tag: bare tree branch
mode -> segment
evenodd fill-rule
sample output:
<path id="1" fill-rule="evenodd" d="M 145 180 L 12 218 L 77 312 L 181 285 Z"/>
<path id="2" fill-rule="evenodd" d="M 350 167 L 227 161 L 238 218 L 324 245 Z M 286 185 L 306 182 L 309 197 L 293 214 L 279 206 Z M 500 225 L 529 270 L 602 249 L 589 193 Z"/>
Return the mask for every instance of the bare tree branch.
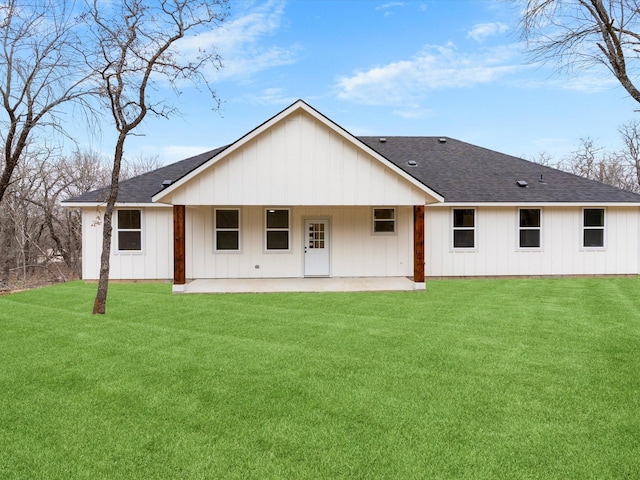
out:
<path id="1" fill-rule="evenodd" d="M 50 129 L 65 134 L 61 114 L 63 105 L 79 102 L 84 108 L 89 108 L 88 96 L 92 93 L 86 83 L 90 74 L 82 64 L 78 48 L 79 43 L 78 32 L 82 19 L 75 10 L 75 2 L 57 2 L 53 0 L 34 0 L 27 2 L 8 0 L 0 5 L 0 18 L 4 18 L 0 25 L 0 101 L 2 105 L 0 112 L 0 145 L 2 149 L 0 160 L 0 203 L 10 183 L 14 171 L 23 156 L 26 146 L 36 136 L 37 130 Z"/>
<path id="2" fill-rule="evenodd" d="M 96 48 L 89 64 L 100 81 L 102 98 L 111 114 L 118 136 L 115 144 L 110 187 L 103 218 L 103 242 L 98 289 L 93 310 L 94 314 L 105 314 L 108 284 L 113 212 L 118 193 L 121 166 L 126 138 L 140 125 L 148 113 L 168 118 L 175 108 L 162 101 L 153 101 L 151 93 L 156 82 L 165 82 L 174 87 L 178 81 L 186 80 L 207 85 L 214 101 L 218 103 L 217 97 L 202 74 L 203 65 L 221 66 L 219 57 L 214 51 L 204 52 L 195 61 L 182 57 L 175 48 L 176 44 L 187 35 L 194 35 L 218 25 L 226 17 L 228 0 L 126 0 L 108 3 L 93 0 L 90 5 L 91 29 Z"/>
<path id="3" fill-rule="evenodd" d="M 640 0 L 514 0 L 524 7 L 520 27 L 534 61 L 555 62 L 559 69 L 586 68 L 600 65 L 608 69 L 633 99 L 640 103 L 640 92 L 634 82 L 639 72 L 640 62 Z"/>

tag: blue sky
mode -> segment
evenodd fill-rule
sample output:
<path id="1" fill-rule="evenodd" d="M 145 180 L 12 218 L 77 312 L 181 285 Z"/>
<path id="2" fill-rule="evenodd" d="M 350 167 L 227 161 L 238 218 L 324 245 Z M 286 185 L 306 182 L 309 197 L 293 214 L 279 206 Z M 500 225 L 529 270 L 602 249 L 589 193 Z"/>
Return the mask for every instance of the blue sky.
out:
<path id="1" fill-rule="evenodd" d="M 486 0 L 424 0 L 406 1 L 346 0 L 299 0 L 231 1 L 231 16 L 223 27 L 185 43 L 184 50 L 200 44 L 214 44 L 223 59 L 224 69 L 211 74 L 213 86 L 223 103 L 220 111 L 214 111 L 206 93 L 186 88 L 180 97 L 173 99 L 182 114 L 169 120 L 149 118 L 128 142 L 127 156 L 158 155 L 166 164 L 234 141 L 300 98 L 355 135 L 407 135 L 448 136 L 509 154 L 531 158 L 547 151 L 556 161 L 577 148 L 580 138 L 591 137 L 601 146 L 612 150 L 620 146 L 618 127 L 637 117 L 636 105 L 605 69 L 560 75 L 551 66 L 529 64 L 517 30 L 518 12 L 509 2 Z M 111 148 L 108 129 L 88 147 L 109 155 Z M 171 92 L 159 91 L 158 95 L 172 96 Z"/>

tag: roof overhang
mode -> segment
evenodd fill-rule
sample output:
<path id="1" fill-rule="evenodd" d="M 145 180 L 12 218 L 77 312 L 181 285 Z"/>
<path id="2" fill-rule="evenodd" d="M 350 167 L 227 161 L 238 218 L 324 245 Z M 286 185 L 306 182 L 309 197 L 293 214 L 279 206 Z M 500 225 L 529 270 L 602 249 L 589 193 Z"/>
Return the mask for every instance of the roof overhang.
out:
<path id="1" fill-rule="evenodd" d="M 132 203 L 118 202 L 115 204 L 115 208 L 123 207 L 132 208 L 172 208 L 172 204 L 158 203 L 151 203 L 147 202 L 141 203 Z M 98 208 L 106 206 L 106 202 L 64 202 L 64 201 L 60 203 L 62 207 L 69 208 L 88 208 L 92 207 L 94 208 L 98 207 Z"/>
<path id="2" fill-rule="evenodd" d="M 465 207 L 469 208 L 476 207 L 621 207 L 636 208 L 640 207 L 640 203 L 632 202 L 445 202 L 443 203 L 437 203 L 426 205 L 431 208 L 448 207 Z"/>

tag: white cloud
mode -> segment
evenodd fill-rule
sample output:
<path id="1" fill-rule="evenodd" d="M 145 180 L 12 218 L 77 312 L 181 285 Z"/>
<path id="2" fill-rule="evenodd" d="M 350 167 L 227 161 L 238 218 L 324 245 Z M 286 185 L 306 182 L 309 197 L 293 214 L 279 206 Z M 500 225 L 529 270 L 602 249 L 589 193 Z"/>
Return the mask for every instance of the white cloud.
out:
<path id="1" fill-rule="evenodd" d="M 522 87 L 533 89 L 548 89 L 574 91 L 588 94 L 601 92 L 610 90 L 619 86 L 619 84 L 613 75 L 606 69 L 585 69 L 575 72 L 562 72 L 554 71 L 548 68 L 541 71 L 549 73 L 545 78 L 541 78 L 522 80 L 516 82 Z"/>
<path id="2" fill-rule="evenodd" d="M 376 6 L 376 10 L 387 10 L 396 7 L 400 7 L 404 6 L 404 2 L 393 1 L 381 5 L 377 7 Z"/>
<path id="3" fill-rule="evenodd" d="M 483 23 L 475 25 L 467 34 L 467 37 L 479 42 L 481 42 L 487 38 L 505 32 L 509 29 L 507 25 L 499 22 L 494 22 L 492 23 Z"/>
<path id="4" fill-rule="evenodd" d="M 208 72 L 217 81 L 236 79 L 245 80 L 262 71 L 275 67 L 292 64 L 296 61 L 300 49 L 297 45 L 281 46 L 265 46 L 265 39 L 273 35 L 281 26 L 286 1 L 282 0 L 270 0 L 244 12 L 224 23 L 219 27 L 197 36 L 184 39 L 181 44 L 181 52 L 188 56 L 196 56 L 200 49 L 209 50 L 213 48 L 222 58 L 223 68 L 217 72 Z"/>
<path id="5" fill-rule="evenodd" d="M 420 99 L 424 98 L 429 91 L 448 88 L 462 88 L 495 81 L 515 73 L 522 68 L 515 60 L 519 51 L 515 46 L 500 47 L 469 53 L 460 53 L 452 42 L 442 46 L 428 45 L 410 60 L 402 60 L 356 73 L 351 76 L 339 78 L 337 85 L 339 98 L 364 104 L 377 105 L 381 104 L 401 106 L 412 106 L 412 110 L 419 109 Z"/>

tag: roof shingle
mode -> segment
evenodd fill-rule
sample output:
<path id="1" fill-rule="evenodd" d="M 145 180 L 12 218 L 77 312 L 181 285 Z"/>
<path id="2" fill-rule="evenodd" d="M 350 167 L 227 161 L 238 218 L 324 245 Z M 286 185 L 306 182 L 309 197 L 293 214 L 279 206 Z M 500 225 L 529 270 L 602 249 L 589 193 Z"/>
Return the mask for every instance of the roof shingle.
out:
<path id="1" fill-rule="evenodd" d="M 640 203 L 640 195 L 515 157 L 449 138 L 439 137 L 408 137 L 402 136 L 380 137 L 365 136 L 356 138 L 429 188 L 442 195 L 446 203 Z M 129 203 L 150 203 L 154 195 L 162 190 L 164 181 L 169 180 L 173 183 L 225 150 L 224 146 L 121 182 L 119 191 L 118 202 Z M 108 188 L 103 188 L 67 200 L 67 202 L 104 202 L 108 193 Z M 517 181 L 527 181 L 527 187 L 518 186 Z M 408 165 L 409 160 L 415 162 L 415 166 Z M 386 138 L 384 143 L 379 138 Z"/>

